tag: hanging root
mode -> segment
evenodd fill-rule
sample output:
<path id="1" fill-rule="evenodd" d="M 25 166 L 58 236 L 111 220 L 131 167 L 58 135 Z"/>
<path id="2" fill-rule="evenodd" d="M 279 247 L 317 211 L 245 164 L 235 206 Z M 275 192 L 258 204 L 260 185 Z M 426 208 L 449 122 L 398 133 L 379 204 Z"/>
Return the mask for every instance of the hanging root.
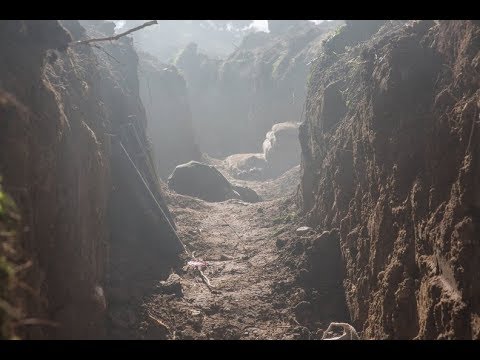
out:
<path id="1" fill-rule="evenodd" d="M 205 283 L 210 291 L 213 291 L 213 287 L 210 282 L 206 275 L 204 274 L 202 270 L 198 269 L 197 269 L 199 273 L 202 278 L 203 282 Z"/>
<path id="2" fill-rule="evenodd" d="M 322 337 L 322 340 L 359 340 L 359 337 L 354 327 L 347 323 L 340 323 L 332 322 L 324 333 Z M 334 333 L 332 328 L 339 327 L 343 329 L 343 334 L 339 336 L 329 337 L 327 336 L 332 336 Z"/>

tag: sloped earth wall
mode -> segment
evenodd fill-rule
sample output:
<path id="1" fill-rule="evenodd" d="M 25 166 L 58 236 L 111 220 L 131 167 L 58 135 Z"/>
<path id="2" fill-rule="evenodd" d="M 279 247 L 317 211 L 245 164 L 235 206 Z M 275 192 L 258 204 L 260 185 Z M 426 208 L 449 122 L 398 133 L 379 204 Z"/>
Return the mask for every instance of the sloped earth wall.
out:
<path id="1" fill-rule="evenodd" d="M 480 66 L 480 30 L 478 21 L 460 21 L 426 21 L 404 22 L 391 21 L 375 25 L 352 21 L 326 44 L 320 57 L 313 65 L 306 103 L 306 119 L 299 129 L 302 152 L 302 176 L 298 200 L 311 225 L 322 231 L 337 231 L 344 277 L 343 286 L 352 323 L 366 338 L 397 339 L 480 339 L 480 224 L 480 158 L 479 154 Z M 314 265 L 320 258 L 314 256 L 310 261 Z"/>

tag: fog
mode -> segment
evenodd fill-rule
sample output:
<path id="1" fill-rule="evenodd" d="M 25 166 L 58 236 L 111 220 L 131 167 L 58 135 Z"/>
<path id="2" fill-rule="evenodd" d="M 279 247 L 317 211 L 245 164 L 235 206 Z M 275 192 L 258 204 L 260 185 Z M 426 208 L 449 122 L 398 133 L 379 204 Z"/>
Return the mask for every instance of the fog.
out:
<path id="1" fill-rule="evenodd" d="M 139 32 L 132 34 L 138 48 L 144 51 L 149 52 L 163 62 L 172 62 L 177 53 L 189 43 L 193 42 L 198 44 L 199 50 L 213 58 L 223 58 L 230 54 L 241 42 L 243 37 L 249 33 L 258 32 L 269 32 L 268 20 L 160 20 L 157 26 L 146 28 Z M 116 31 L 121 32 L 144 23 L 147 20 L 113 20 L 116 24 Z M 325 20 L 309 20 L 317 24 Z"/>

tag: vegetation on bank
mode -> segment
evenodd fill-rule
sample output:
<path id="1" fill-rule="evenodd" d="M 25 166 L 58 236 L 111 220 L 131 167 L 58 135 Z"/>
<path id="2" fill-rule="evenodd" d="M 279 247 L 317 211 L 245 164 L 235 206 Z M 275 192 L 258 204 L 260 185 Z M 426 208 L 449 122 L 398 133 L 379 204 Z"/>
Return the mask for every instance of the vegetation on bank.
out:
<path id="1" fill-rule="evenodd" d="M 3 191 L 0 178 L 0 339 L 10 339 L 15 338 L 13 329 L 12 320 L 16 317 L 17 311 L 11 303 L 10 299 L 12 294 L 15 282 L 15 268 L 13 260 L 16 254 L 16 236 L 15 229 L 19 221 L 19 217 L 17 208 L 11 197 Z"/>

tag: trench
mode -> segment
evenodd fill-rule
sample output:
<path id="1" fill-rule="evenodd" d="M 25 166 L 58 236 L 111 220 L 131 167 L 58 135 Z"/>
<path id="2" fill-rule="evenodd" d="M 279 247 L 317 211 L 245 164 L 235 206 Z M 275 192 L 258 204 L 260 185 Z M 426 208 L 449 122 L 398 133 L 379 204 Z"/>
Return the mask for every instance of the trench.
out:
<path id="1" fill-rule="evenodd" d="M 322 339 L 332 322 L 353 324 L 360 338 L 405 339 L 480 338 L 479 268 L 478 115 L 479 21 L 470 20 L 353 20 L 316 24 L 309 20 L 268 20 L 271 32 L 243 32 L 243 41 L 220 58 L 205 51 L 202 44 L 191 43 L 155 52 L 167 26 L 148 33 L 157 21 L 126 20 L 130 29 L 119 37 L 114 22 L 103 20 L 9 20 L 0 22 L 0 254 L 0 338 L 36 339 L 152 339 L 156 340 L 219 339 Z M 199 26 L 219 41 L 210 21 L 175 21 L 179 34 Z M 241 20 L 236 30 L 250 29 Z"/>
<path id="2" fill-rule="evenodd" d="M 108 338 L 117 339 L 319 339 L 330 322 L 350 322 L 342 283 L 344 274 L 337 230 L 329 233 L 312 230 L 307 234 L 297 235 L 296 229 L 306 224 L 299 212 L 294 197 L 298 181 L 299 165 L 274 180 L 235 180 L 219 160 L 210 159 L 233 184 L 249 187 L 266 199 L 259 202 L 251 203 L 236 199 L 214 202 L 170 192 L 167 197 L 168 207 L 176 227 L 159 226 L 167 217 L 160 210 L 156 218 L 146 217 L 140 221 L 133 219 L 130 228 L 128 218 L 134 215 L 120 210 L 142 197 L 153 198 L 148 187 L 138 179 L 124 184 L 129 189 L 122 191 L 120 182 L 112 204 L 112 227 L 116 232 L 113 236 L 118 242 L 112 249 L 111 273 L 116 275 L 109 280 Z M 158 237 L 159 229 L 171 237 L 178 237 L 180 245 L 176 248 L 152 247 Z M 121 165 L 115 174 L 125 180 L 130 176 L 121 168 L 128 164 L 119 148 L 117 163 Z M 132 253 L 132 244 L 128 244 L 129 232 L 137 232 L 135 237 L 142 242 L 134 245 L 136 251 Z M 194 260 L 207 263 L 205 267 L 188 266 L 188 262 Z M 160 207 L 153 199 L 144 210 Z M 155 266 L 142 267 L 143 263 Z"/>

